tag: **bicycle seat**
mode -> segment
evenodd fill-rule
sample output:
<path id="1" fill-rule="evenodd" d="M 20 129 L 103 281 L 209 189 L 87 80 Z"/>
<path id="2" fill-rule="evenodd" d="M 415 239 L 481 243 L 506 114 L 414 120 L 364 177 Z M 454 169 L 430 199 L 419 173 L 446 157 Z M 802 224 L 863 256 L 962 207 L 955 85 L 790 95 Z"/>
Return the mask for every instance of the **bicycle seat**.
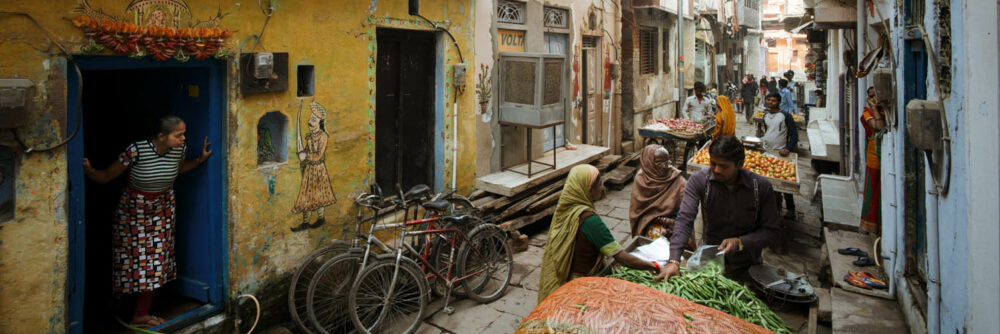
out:
<path id="1" fill-rule="evenodd" d="M 431 201 L 420 203 L 425 209 L 435 211 L 442 212 L 447 211 L 451 203 L 447 200 L 439 200 L 435 201 Z"/>
<path id="2" fill-rule="evenodd" d="M 408 200 L 427 197 L 430 195 L 430 188 L 426 185 L 420 184 L 414 186 L 408 191 L 404 194 L 404 198 L 408 199 Z"/>
<path id="3" fill-rule="evenodd" d="M 444 220 L 450 222 L 454 223 L 457 225 L 465 225 L 476 222 L 475 221 L 475 220 L 472 216 L 466 215 L 459 215 L 455 216 L 445 217 Z"/>

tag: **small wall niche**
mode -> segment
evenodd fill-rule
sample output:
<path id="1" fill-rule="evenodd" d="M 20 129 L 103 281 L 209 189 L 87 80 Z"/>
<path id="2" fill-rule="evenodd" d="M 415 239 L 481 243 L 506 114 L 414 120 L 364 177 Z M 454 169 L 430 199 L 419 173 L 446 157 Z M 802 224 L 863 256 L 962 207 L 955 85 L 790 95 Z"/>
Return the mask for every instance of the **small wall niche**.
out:
<path id="1" fill-rule="evenodd" d="M 267 113 L 259 119 L 257 126 L 257 161 L 258 167 L 263 167 L 286 162 L 288 155 L 286 141 L 286 136 L 288 125 L 288 120 L 286 116 L 278 111 L 274 111 Z"/>
<path id="2" fill-rule="evenodd" d="M 297 96 L 302 97 L 314 96 L 314 65 L 297 65 Z"/>

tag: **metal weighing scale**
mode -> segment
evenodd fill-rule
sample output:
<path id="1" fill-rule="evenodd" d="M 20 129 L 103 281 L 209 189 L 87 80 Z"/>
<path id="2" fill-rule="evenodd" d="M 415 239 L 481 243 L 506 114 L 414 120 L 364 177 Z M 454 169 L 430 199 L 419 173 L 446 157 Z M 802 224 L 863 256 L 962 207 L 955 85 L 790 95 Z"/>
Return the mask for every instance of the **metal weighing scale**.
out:
<path id="1" fill-rule="evenodd" d="M 743 143 L 745 147 L 753 149 L 760 149 L 762 146 L 762 139 L 758 137 L 750 136 L 744 136 L 740 138 Z"/>
<path id="2" fill-rule="evenodd" d="M 808 304 L 816 301 L 818 298 L 813 288 L 805 278 L 804 275 L 791 273 L 781 268 L 774 267 L 766 264 L 761 264 L 749 267 L 748 272 L 756 288 L 763 292 L 770 299 L 774 299 L 792 303 Z"/>

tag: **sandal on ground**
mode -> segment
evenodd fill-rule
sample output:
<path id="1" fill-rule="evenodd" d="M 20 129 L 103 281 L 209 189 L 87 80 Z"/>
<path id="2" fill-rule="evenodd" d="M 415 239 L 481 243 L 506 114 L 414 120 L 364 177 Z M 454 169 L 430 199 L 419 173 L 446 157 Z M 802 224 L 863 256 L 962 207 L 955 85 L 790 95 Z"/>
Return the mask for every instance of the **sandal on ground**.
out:
<path id="1" fill-rule="evenodd" d="M 864 289 L 868 290 L 872 289 L 871 287 L 867 285 L 863 279 L 858 277 L 847 274 L 843 276 L 843 280 L 853 286 Z"/>
<path id="2" fill-rule="evenodd" d="M 886 289 L 888 287 L 884 281 L 878 279 L 870 273 L 865 271 L 849 271 L 849 275 L 860 278 L 864 281 L 864 283 L 870 287 L 878 289 Z"/>
<path id="3" fill-rule="evenodd" d="M 148 315 L 145 321 L 139 321 L 139 318 L 134 318 L 130 324 L 130 326 L 146 329 L 154 327 L 159 325 L 165 322 L 165 319 L 152 315 Z"/>
<path id="4" fill-rule="evenodd" d="M 867 252 L 862 251 L 858 248 L 854 247 L 847 247 L 849 248 L 837 249 L 838 253 L 846 255 L 855 255 L 859 256 L 866 257 L 868 256 Z"/>
<path id="5" fill-rule="evenodd" d="M 875 264 L 875 263 L 870 257 L 866 256 L 859 256 L 856 261 L 851 262 L 855 265 L 861 267 L 870 266 Z"/>

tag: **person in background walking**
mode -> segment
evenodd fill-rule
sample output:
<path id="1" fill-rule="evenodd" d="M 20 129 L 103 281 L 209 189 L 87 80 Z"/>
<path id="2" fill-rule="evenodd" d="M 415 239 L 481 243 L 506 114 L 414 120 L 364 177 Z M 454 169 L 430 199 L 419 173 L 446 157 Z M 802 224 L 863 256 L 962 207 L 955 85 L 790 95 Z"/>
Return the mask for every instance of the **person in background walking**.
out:
<path id="1" fill-rule="evenodd" d="M 878 102 L 874 87 L 870 87 L 867 91 L 867 104 L 861 116 L 861 120 L 865 130 L 867 140 L 865 165 L 866 169 L 864 200 L 861 215 L 860 230 L 872 234 L 879 234 L 881 217 L 880 204 L 880 155 L 881 149 L 880 144 L 883 130 L 886 126 L 884 111 L 883 107 Z"/>
<path id="2" fill-rule="evenodd" d="M 762 75 L 761 79 L 760 79 L 758 88 L 760 91 L 760 99 L 759 103 L 762 107 L 762 108 L 766 109 L 766 105 L 765 98 L 763 98 L 767 95 L 768 87 L 768 82 L 767 77 Z"/>
<path id="3" fill-rule="evenodd" d="M 696 122 L 702 123 L 709 117 L 714 117 L 715 104 L 713 100 L 705 96 L 705 85 L 700 81 L 694 83 L 694 95 L 688 97 L 683 105 L 681 118 L 686 118 Z"/>
<path id="4" fill-rule="evenodd" d="M 767 88 L 768 86 L 768 90 L 767 95 L 773 94 L 777 94 L 779 92 L 778 83 L 775 77 L 771 77 L 769 82 L 768 83 Z"/>
<path id="5" fill-rule="evenodd" d="M 793 119 L 791 114 L 780 109 L 779 105 L 782 101 L 782 97 L 778 94 L 768 94 L 766 100 L 768 107 L 764 115 L 764 123 L 766 128 L 763 140 L 763 148 L 766 150 L 778 150 L 779 155 L 784 157 L 789 155 L 794 150 L 797 145 L 798 137 L 797 127 Z M 784 194 L 784 198 L 786 206 L 785 219 L 793 219 L 795 214 L 795 207 L 792 194 Z M 778 203 L 780 206 L 780 199 Z"/>
<path id="6" fill-rule="evenodd" d="M 781 103 L 779 107 L 783 111 L 793 115 L 797 113 L 794 101 L 794 97 L 792 92 L 790 88 L 788 88 L 788 81 L 782 78 L 779 82 L 779 88 L 780 86 L 779 94 L 781 97 Z"/>
<path id="7" fill-rule="evenodd" d="M 743 86 L 741 90 L 741 97 L 743 101 L 742 106 L 742 110 L 745 116 L 747 123 L 750 125 L 754 111 L 754 100 L 757 94 L 758 89 L 757 84 L 752 75 L 748 74 L 743 81 Z"/>
<path id="8" fill-rule="evenodd" d="M 735 136 L 735 123 L 736 121 L 732 106 L 728 97 L 723 95 L 716 98 L 718 107 L 718 111 L 715 118 L 715 126 L 712 137 L 714 141 L 723 136 Z"/>

